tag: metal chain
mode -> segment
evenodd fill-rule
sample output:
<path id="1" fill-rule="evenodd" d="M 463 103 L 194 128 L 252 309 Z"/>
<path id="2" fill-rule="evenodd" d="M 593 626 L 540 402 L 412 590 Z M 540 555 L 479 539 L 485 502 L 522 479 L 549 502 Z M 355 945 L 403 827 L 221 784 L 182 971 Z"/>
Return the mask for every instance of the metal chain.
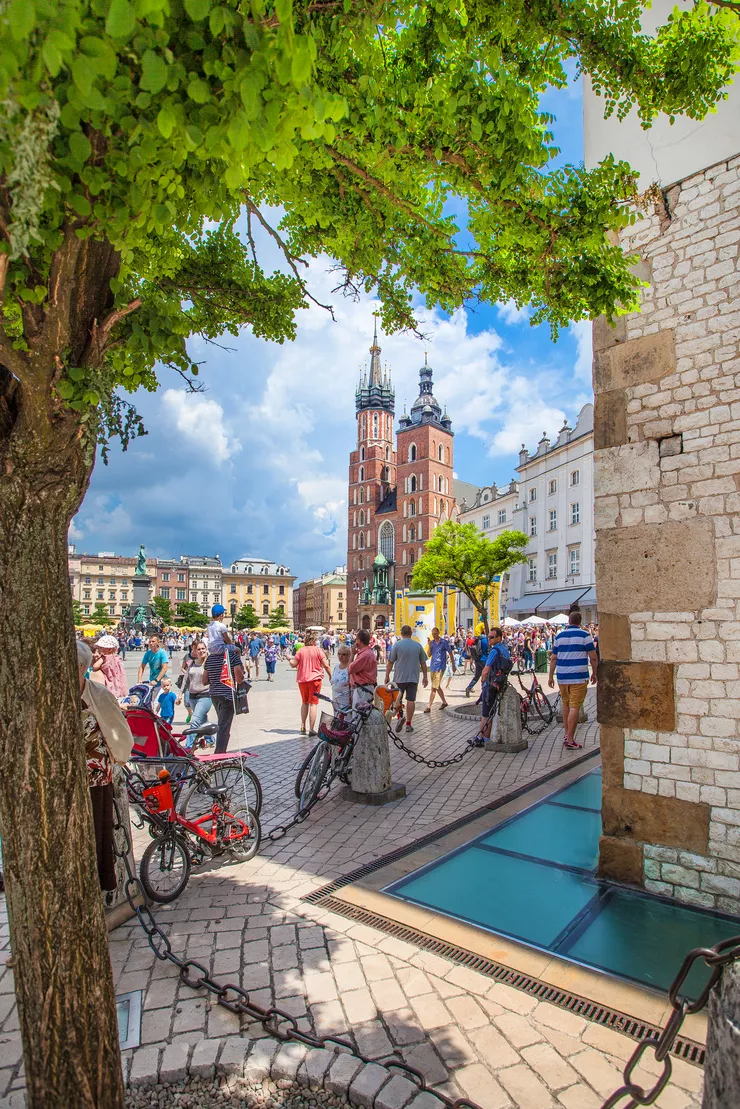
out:
<path id="1" fill-rule="evenodd" d="M 389 735 L 396 747 L 401 750 L 410 758 L 417 763 L 422 764 L 431 768 L 444 768 L 460 762 L 465 756 L 477 749 L 469 744 L 465 749 L 449 759 L 443 760 L 429 760 L 424 758 L 417 752 L 407 746 L 395 732 L 391 726 L 387 724 Z"/>
<path id="2" fill-rule="evenodd" d="M 300 809 L 292 819 L 284 824 L 278 825 L 265 834 L 264 838 L 272 842 L 274 842 L 284 837 L 290 829 L 306 820 L 316 804 L 327 796 L 333 781 L 336 776 L 336 772 L 332 768 L 327 776 L 321 789 L 310 803 L 304 809 Z"/>
<path id="3" fill-rule="evenodd" d="M 652 1105 L 664 1090 L 671 1076 L 672 1064 L 670 1053 L 686 1016 L 701 1011 L 706 1005 L 712 989 L 718 984 L 724 966 L 740 958 L 740 936 L 735 936 L 720 942 L 713 947 L 692 949 L 685 957 L 669 991 L 669 999 L 672 1011 L 659 1037 L 646 1039 L 639 1043 L 624 1068 L 623 1075 L 624 1083 L 602 1104 L 602 1109 L 615 1109 L 624 1098 L 629 1099 L 621 1109 L 634 1109 L 638 1106 Z M 708 982 L 698 999 L 692 1002 L 680 992 L 695 962 L 700 959 L 713 971 Z M 655 1062 L 662 1063 L 663 1069 L 651 1087 L 646 1089 L 633 1080 L 633 1074 L 642 1057 L 649 1050 L 653 1051 Z"/>
<path id="4" fill-rule="evenodd" d="M 416 1083 L 422 1092 L 429 1091 L 450 1109 L 482 1109 L 478 1104 L 464 1097 L 453 1100 L 437 1089 L 431 1090 L 422 1073 L 393 1054 L 379 1059 L 371 1059 L 361 1054 L 350 1040 L 342 1036 L 320 1036 L 299 1030 L 296 1018 L 276 1006 L 264 1007 L 250 999 L 249 992 L 234 982 L 223 983 L 214 979 L 205 965 L 193 959 L 182 959 L 173 951 L 168 936 L 156 920 L 146 900 L 146 896 L 131 863 L 132 846 L 129 828 L 123 821 L 118 803 L 114 797 L 114 833 L 120 832 L 124 843 L 123 850 L 118 848 L 114 834 L 114 854 L 123 861 L 127 875 L 124 891 L 130 906 L 147 936 L 150 947 L 157 959 L 170 962 L 177 967 L 181 981 L 193 989 L 205 988 L 213 995 L 217 1003 L 232 1013 L 260 1023 L 271 1036 L 284 1042 L 299 1042 L 310 1048 L 326 1048 L 328 1044 L 341 1047 L 365 1064 L 376 1062 L 399 1071 Z M 305 819 L 313 805 L 297 815 Z M 284 830 L 301 821 L 295 818 Z M 136 904 L 136 896 L 142 897 L 143 904 Z M 313 803 L 319 800 L 321 793 Z"/>

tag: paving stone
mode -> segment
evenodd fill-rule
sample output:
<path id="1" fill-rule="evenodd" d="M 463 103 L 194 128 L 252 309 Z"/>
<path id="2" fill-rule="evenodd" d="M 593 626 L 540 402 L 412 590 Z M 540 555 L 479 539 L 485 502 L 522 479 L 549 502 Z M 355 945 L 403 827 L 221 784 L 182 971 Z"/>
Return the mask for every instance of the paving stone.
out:
<path id="1" fill-rule="evenodd" d="M 578 1074 L 557 1052 L 549 1043 L 542 1042 L 523 1049 L 521 1053 L 526 1062 L 535 1070 L 549 1087 L 556 1091 L 578 1082 Z"/>
<path id="2" fill-rule="evenodd" d="M 393 1053 L 393 1046 L 381 1021 L 372 1021 L 365 1024 L 354 1026 L 353 1030 L 356 1043 L 361 1054 L 369 1058 L 379 1058 Z"/>
<path id="3" fill-rule="evenodd" d="M 362 1068 L 349 1086 L 348 1098 L 351 1104 L 362 1106 L 366 1109 L 372 1109 L 375 1097 L 388 1082 L 390 1077 L 387 1068 L 371 1063 Z"/>
<path id="4" fill-rule="evenodd" d="M 351 1026 L 377 1018 L 377 1008 L 367 989 L 344 992 L 340 998 Z"/>
<path id="5" fill-rule="evenodd" d="M 429 1038 L 446 1065 L 451 1068 L 456 1068 L 478 1062 L 478 1056 L 474 1049 L 468 1042 L 458 1027 L 452 1024 L 447 1027 L 434 1030 L 429 1033 Z"/>
<path id="6" fill-rule="evenodd" d="M 385 1014 L 384 1018 L 393 1041 L 397 1044 L 410 1044 L 424 1040 L 427 1034 L 419 1026 L 414 1013 L 411 1009 L 404 1009 L 396 1012 Z"/>
<path id="7" fill-rule="evenodd" d="M 506 1013 L 493 1018 L 493 1023 L 504 1035 L 517 1050 L 541 1041 L 545 1038 L 543 1033 L 526 1018 L 514 1013 Z"/>
<path id="8" fill-rule="evenodd" d="M 360 962 L 353 960 L 331 965 L 338 989 L 342 991 L 347 991 L 357 989 L 365 989 L 367 985 Z"/>
<path id="9" fill-rule="evenodd" d="M 171 1043 L 165 1048 L 160 1065 L 159 1076 L 159 1081 L 163 1083 L 173 1083 L 184 1082 L 188 1074 L 188 1059 L 190 1052 L 190 1045 L 183 1043 Z"/>
<path id="10" fill-rule="evenodd" d="M 322 1036 L 344 1032 L 347 1030 L 347 1019 L 339 1000 L 312 1005 L 310 1011 L 317 1035 Z"/>
<path id="11" fill-rule="evenodd" d="M 505 1009 L 525 1015 L 532 1013 L 539 1003 L 536 999 L 521 991 L 502 983 L 495 983 L 489 990 L 487 995 L 490 1000 L 499 1004 Z"/>
<path id="12" fill-rule="evenodd" d="M 455 1022 L 463 1029 L 473 1029 L 489 1024 L 489 1016 L 485 1013 L 476 999 L 466 995 L 449 998 L 445 1003 Z"/>
<path id="13" fill-rule="evenodd" d="M 307 928 L 299 928 L 298 933 L 299 946 L 303 949 L 324 948 L 324 929 L 319 926 L 312 926 Z"/>
<path id="14" fill-rule="evenodd" d="M 597 1095 L 588 1087 L 579 1083 L 561 1091 L 558 1095 L 558 1102 L 563 1105 L 566 1109 L 600 1109 L 603 1103 L 603 1099 Z"/>
<path id="15" fill-rule="evenodd" d="M 487 1109 L 502 1109 L 511 1105 L 509 1097 L 486 1067 L 478 1063 L 460 1069 L 455 1072 L 455 1079 L 467 1096 L 471 1099 Z M 539 1105 L 533 1102 L 532 1106 L 523 1104 L 522 1109 L 540 1109 Z"/>
<path id="16" fill-rule="evenodd" d="M 270 940 L 273 946 L 277 946 L 285 944 L 291 944 L 295 945 L 296 941 L 296 928 L 292 925 L 279 925 L 270 929 Z"/>
<path id="17" fill-rule="evenodd" d="M 448 1025 L 450 1021 L 450 1013 L 443 1002 L 434 995 L 422 995 L 421 997 L 413 998 L 411 1003 L 421 1027 L 427 1030 Z"/>
<path id="18" fill-rule="evenodd" d="M 197 997 L 192 1000 L 179 1002 L 175 1010 L 172 1026 L 173 1034 L 201 1029 L 205 1029 L 207 1014 L 205 997 Z"/>
<path id="19" fill-rule="evenodd" d="M 413 1101 L 409 1102 L 408 1109 L 442 1109 L 443 1103 L 429 1091 L 424 1091 L 417 1094 Z"/>
<path id="20" fill-rule="evenodd" d="M 408 1002 L 403 990 L 395 979 L 385 979 L 371 982 L 370 988 L 372 996 L 380 1012 L 393 1012 L 407 1007 Z"/>
<path id="21" fill-rule="evenodd" d="M 429 1042 L 423 1042 L 418 1044 L 402 1049 L 401 1054 L 405 1062 L 422 1073 L 427 1083 L 432 1085 L 444 1082 L 448 1079 L 448 1071 Z"/>
<path id="22" fill-rule="evenodd" d="M 445 980 L 466 990 L 475 994 L 487 995 L 490 989 L 490 979 L 466 967 L 460 966 L 454 966 L 452 970 L 445 976 Z"/>
<path id="23" fill-rule="evenodd" d="M 223 1046 L 215 1069 L 218 1074 L 243 1076 L 245 1072 L 245 1062 L 252 1046 L 252 1042 L 247 1038 L 239 1036 L 232 1036 L 224 1039 Z"/>
<path id="24" fill-rule="evenodd" d="M 297 1081 L 303 1085 L 307 1085 L 310 1089 L 315 1090 L 323 1087 L 323 1078 L 336 1057 L 335 1052 L 324 1049 L 313 1048 L 308 1050 L 306 1056 L 297 1073 Z"/>
<path id="25" fill-rule="evenodd" d="M 145 1047 L 135 1051 L 132 1056 L 129 1083 L 132 1087 L 153 1085 L 157 1084 L 160 1052 L 159 1048 Z"/>
<path id="26" fill-rule="evenodd" d="M 554 1096 L 532 1072 L 528 1066 L 523 1063 L 512 1067 L 496 1070 L 496 1078 L 509 1094 L 515 1105 L 528 1105 L 537 1106 L 537 1109 L 547 1109 L 555 1104 Z"/>
<path id="27" fill-rule="evenodd" d="M 351 1083 L 363 1065 L 360 1060 L 349 1054 L 339 1054 L 335 1059 L 331 1066 L 325 1079 L 325 1088 L 331 1093 L 345 1096 Z"/>
<path id="28" fill-rule="evenodd" d="M 222 1045 L 222 1039 L 204 1039 L 195 1045 L 190 1063 L 190 1073 L 195 1077 L 209 1078 L 215 1074 L 215 1065 L 217 1057 Z"/>
<path id="29" fill-rule="evenodd" d="M 579 1038 L 587 1027 L 587 1023 L 584 1019 L 556 1006 L 546 1002 L 540 1002 L 532 1012 L 533 1019 L 540 1023 L 566 1034 L 574 1038 Z"/>
<path id="30" fill-rule="evenodd" d="M 272 1063 L 271 1076 L 274 1080 L 282 1079 L 292 1081 L 296 1079 L 298 1069 L 306 1058 L 307 1050 L 305 1045 L 298 1043 L 284 1043 Z"/>
<path id="31" fill-rule="evenodd" d="M 467 1035 L 474 1045 L 484 1061 L 495 1061 L 496 1068 L 516 1065 L 520 1061 L 520 1057 L 497 1030 L 490 1025 L 482 1028 L 467 1031 Z"/>
<path id="32" fill-rule="evenodd" d="M 409 999 L 424 994 L 428 994 L 432 992 L 432 988 L 430 980 L 424 972 L 418 968 L 414 967 L 409 967 L 399 970 L 397 976 L 405 994 Z"/>
<path id="33" fill-rule="evenodd" d="M 384 979 L 393 978 L 393 970 L 387 956 L 381 953 L 378 953 L 361 960 L 362 969 L 369 983 Z"/>
<path id="34" fill-rule="evenodd" d="M 305 988 L 309 1004 L 314 1004 L 336 1000 L 338 996 L 336 984 L 332 972 L 306 972 L 304 979 Z"/>
<path id="35" fill-rule="evenodd" d="M 611 1094 L 622 1082 L 622 1076 L 619 1070 L 605 1059 L 604 1055 L 591 1047 L 584 1051 L 571 1057 L 569 1062 L 598 1093 L 605 1097 Z"/>
<path id="36" fill-rule="evenodd" d="M 403 1109 L 419 1091 L 416 1083 L 397 1074 L 393 1074 L 391 1079 L 381 1090 L 377 1095 L 374 1103 L 375 1109 Z"/>
<path id="37" fill-rule="evenodd" d="M 269 1077 L 271 1064 L 279 1048 L 279 1043 L 271 1038 L 257 1040 L 253 1045 L 246 1060 L 245 1071 L 245 1077 L 252 1083 L 261 1081 Z"/>

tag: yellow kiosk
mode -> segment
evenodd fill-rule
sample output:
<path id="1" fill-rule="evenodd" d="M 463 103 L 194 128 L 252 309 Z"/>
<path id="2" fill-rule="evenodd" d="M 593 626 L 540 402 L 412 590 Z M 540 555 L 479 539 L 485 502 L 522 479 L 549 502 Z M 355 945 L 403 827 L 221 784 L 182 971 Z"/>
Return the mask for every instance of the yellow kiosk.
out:
<path id="1" fill-rule="evenodd" d="M 437 586 L 434 592 L 413 591 L 409 589 L 395 590 L 395 627 L 398 635 L 405 624 L 412 628 L 412 637 L 425 647 L 434 627 L 438 627 L 442 635 L 454 633 L 456 626 L 456 593 L 444 586 Z"/>

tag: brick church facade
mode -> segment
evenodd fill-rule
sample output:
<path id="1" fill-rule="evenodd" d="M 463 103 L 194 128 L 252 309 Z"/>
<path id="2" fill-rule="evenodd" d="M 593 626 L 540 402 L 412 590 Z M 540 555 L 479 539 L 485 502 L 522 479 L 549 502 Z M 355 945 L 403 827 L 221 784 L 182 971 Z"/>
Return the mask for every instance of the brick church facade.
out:
<path id="1" fill-rule="evenodd" d="M 414 567 L 436 525 L 452 516 L 455 504 L 453 481 L 453 433 L 450 419 L 433 395 L 433 371 L 426 362 L 419 372 L 419 394 L 410 411 L 401 417 L 394 440 L 395 395 L 389 373 L 382 371 L 376 325 L 371 354 L 370 372 L 362 375 L 356 393 L 357 445 L 350 455 L 348 498 L 348 621 L 348 629 L 384 627 L 393 623 L 394 590 L 410 586 Z"/>

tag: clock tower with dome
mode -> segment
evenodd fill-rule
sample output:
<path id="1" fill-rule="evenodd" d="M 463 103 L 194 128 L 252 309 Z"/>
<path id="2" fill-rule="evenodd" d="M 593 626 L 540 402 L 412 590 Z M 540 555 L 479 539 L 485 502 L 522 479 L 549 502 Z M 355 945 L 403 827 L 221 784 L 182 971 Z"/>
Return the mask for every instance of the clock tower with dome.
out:
<path id="1" fill-rule="evenodd" d="M 438 522 L 451 518 L 455 504 L 453 485 L 453 435 L 450 418 L 433 395 L 433 372 L 426 359 L 420 371 L 419 394 L 410 411 L 401 417 L 394 446 L 395 395 L 389 373 L 381 368 L 376 319 L 369 374 L 363 373 L 356 391 L 357 444 L 350 456 L 348 497 L 347 628 L 375 630 L 393 626 L 394 590 L 410 586 L 414 566 Z"/>

